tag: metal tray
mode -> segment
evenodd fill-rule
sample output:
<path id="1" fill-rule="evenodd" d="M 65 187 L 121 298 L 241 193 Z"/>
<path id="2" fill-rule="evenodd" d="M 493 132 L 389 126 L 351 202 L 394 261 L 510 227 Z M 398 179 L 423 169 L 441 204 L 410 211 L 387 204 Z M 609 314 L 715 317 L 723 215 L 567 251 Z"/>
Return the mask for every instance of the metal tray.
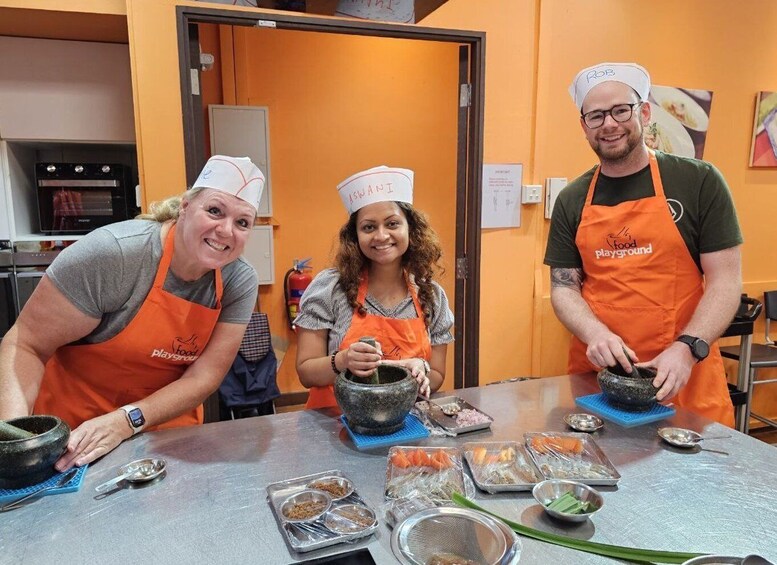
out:
<path id="1" fill-rule="evenodd" d="M 337 469 L 273 483 L 267 486 L 268 501 L 290 548 L 296 552 L 306 552 L 354 540 L 371 535 L 378 527 L 377 519 L 373 525 L 363 530 L 347 534 L 336 533 L 326 528 L 323 524 L 327 514 L 315 522 L 314 528 L 310 528 L 287 521 L 280 510 L 281 503 L 288 497 L 305 489 L 308 484 L 315 480 L 331 476 L 341 477 L 351 480 Z M 330 510 L 348 504 L 360 504 L 374 511 L 354 490 L 350 495 L 342 499 L 332 502 Z"/>
<path id="2" fill-rule="evenodd" d="M 450 501 L 450 495 L 454 492 L 467 493 L 462 468 L 462 461 L 457 448 L 444 448 L 409 446 L 396 446 L 389 449 L 387 464 L 386 480 L 384 493 L 387 499 L 397 499 L 408 498 L 423 494 L 436 503 L 443 504 Z M 430 459 L 440 452 L 444 452 L 451 462 L 451 466 L 443 469 L 437 469 L 430 465 L 412 465 L 408 467 L 401 467 L 394 464 L 396 455 L 400 452 L 409 454 L 418 450 L 423 451 Z"/>
<path id="3" fill-rule="evenodd" d="M 492 417 L 466 402 L 464 399 L 456 396 L 448 396 L 450 397 L 436 398 L 429 401 L 428 417 L 437 425 L 449 432 L 456 435 L 463 433 L 490 428 L 493 421 Z M 449 416 L 444 413 L 443 407 L 454 406 L 461 410 L 473 410 L 488 418 L 488 422 L 464 426 L 458 425 L 457 420 L 455 416 Z"/>
<path id="4" fill-rule="evenodd" d="M 524 491 L 531 490 L 535 484 L 543 480 L 543 476 L 535 466 L 533 461 L 521 444 L 517 442 L 467 442 L 462 447 L 463 455 L 469 466 L 474 482 L 481 490 L 491 493 L 510 491 Z M 475 448 L 484 448 L 486 452 L 486 460 L 481 463 L 475 462 Z"/>
<path id="5" fill-rule="evenodd" d="M 617 484 L 621 476 L 590 435 L 585 433 L 553 432 L 524 433 L 526 448 L 536 466 L 546 479 L 561 479 L 574 480 L 592 486 L 613 486 Z M 553 449 L 547 449 L 543 452 L 537 449 L 532 443 L 537 437 L 556 438 L 570 442 L 577 440 L 582 448 L 579 453 Z"/>

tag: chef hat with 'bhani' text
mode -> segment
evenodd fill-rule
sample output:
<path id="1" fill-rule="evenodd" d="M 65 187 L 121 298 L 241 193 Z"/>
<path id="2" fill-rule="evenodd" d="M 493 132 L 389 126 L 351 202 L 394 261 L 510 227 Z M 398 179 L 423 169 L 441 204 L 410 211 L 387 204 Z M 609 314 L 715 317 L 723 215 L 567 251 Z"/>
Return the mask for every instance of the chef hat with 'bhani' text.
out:
<path id="1" fill-rule="evenodd" d="M 338 192 L 349 214 L 353 213 L 370 204 L 387 201 L 397 201 L 412 204 L 413 200 L 413 181 L 414 175 L 413 170 L 383 166 L 379 166 L 354 174 L 343 181 L 337 186 Z"/>
<path id="2" fill-rule="evenodd" d="M 232 194 L 250 204 L 257 210 L 265 182 L 265 177 L 256 165 L 247 157 L 238 158 L 220 155 L 214 155 L 207 162 L 194 184 L 191 188 L 208 188 Z"/>
<path id="3" fill-rule="evenodd" d="M 582 70 L 578 73 L 569 88 L 569 92 L 576 106 L 581 110 L 585 98 L 591 89 L 600 84 L 607 81 L 620 82 L 629 86 L 636 91 L 642 101 L 647 101 L 651 85 L 650 75 L 645 68 L 635 63 L 601 63 Z"/>

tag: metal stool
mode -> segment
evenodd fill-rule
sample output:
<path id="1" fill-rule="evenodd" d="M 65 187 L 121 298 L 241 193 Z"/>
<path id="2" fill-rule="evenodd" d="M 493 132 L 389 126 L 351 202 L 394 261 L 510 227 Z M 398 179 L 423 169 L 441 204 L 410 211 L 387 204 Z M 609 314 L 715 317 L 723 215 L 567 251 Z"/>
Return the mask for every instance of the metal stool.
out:
<path id="1" fill-rule="evenodd" d="M 737 361 L 739 365 L 737 386 L 732 392 L 732 402 L 736 395 L 744 394 L 744 401 L 739 405 L 735 402 L 737 430 L 748 434 L 750 417 L 754 418 L 772 427 L 777 427 L 777 421 L 752 413 L 751 408 L 753 389 L 755 385 L 777 382 L 777 379 L 756 380 L 757 369 L 777 368 L 777 349 L 769 335 L 770 321 L 777 319 L 777 290 L 764 293 L 765 314 L 766 320 L 766 344 L 752 343 L 753 325 L 762 308 L 762 303 L 743 294 L 741 308 L 731 325 L 722 337 L 738 335 L 742 337 L 739 347 L 734 346 L 720 347 L 722 356 Z"/>

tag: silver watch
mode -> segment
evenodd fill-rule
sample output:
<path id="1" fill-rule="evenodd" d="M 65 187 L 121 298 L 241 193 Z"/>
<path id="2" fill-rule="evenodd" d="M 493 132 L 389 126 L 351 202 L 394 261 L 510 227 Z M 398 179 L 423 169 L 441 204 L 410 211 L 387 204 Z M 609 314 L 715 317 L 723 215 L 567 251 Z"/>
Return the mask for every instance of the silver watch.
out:
<path id="1" fill-rule="evenodd" d="M 426 359 L 421 358 L 423 365 L 425 373 L 425 377 L 429 375 L 431 371 L 431 369 L 430 365 Z"/>

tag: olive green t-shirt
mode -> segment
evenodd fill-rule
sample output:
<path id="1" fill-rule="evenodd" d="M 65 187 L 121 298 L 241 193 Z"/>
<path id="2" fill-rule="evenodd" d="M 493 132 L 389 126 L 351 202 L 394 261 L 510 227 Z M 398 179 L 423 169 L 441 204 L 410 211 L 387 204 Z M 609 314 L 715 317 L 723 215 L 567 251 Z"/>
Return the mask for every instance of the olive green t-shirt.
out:
<path id="1" fill-rule="evenodd" d="M 740 245 L 743 240 L 729 188 L 721 174 L 713 165 L 704 161 L 657 152 L 656 156 L 666 199 L 676 225 L 694 260 L 701 271 L 700 254 L 718 251 Z M 594 168 L 575 179 L 561 191 L 554 206 L 544 263 L 554 268 L 582 268 L 582 260 L 575 241 L 589 185 L 594 173 Z M 655 195 L 649 166 L 626 177 L 610 177 L 599 174 L 592 204 L 604 206 L 614 206 L 623 202 L 637 200 Z"/>

